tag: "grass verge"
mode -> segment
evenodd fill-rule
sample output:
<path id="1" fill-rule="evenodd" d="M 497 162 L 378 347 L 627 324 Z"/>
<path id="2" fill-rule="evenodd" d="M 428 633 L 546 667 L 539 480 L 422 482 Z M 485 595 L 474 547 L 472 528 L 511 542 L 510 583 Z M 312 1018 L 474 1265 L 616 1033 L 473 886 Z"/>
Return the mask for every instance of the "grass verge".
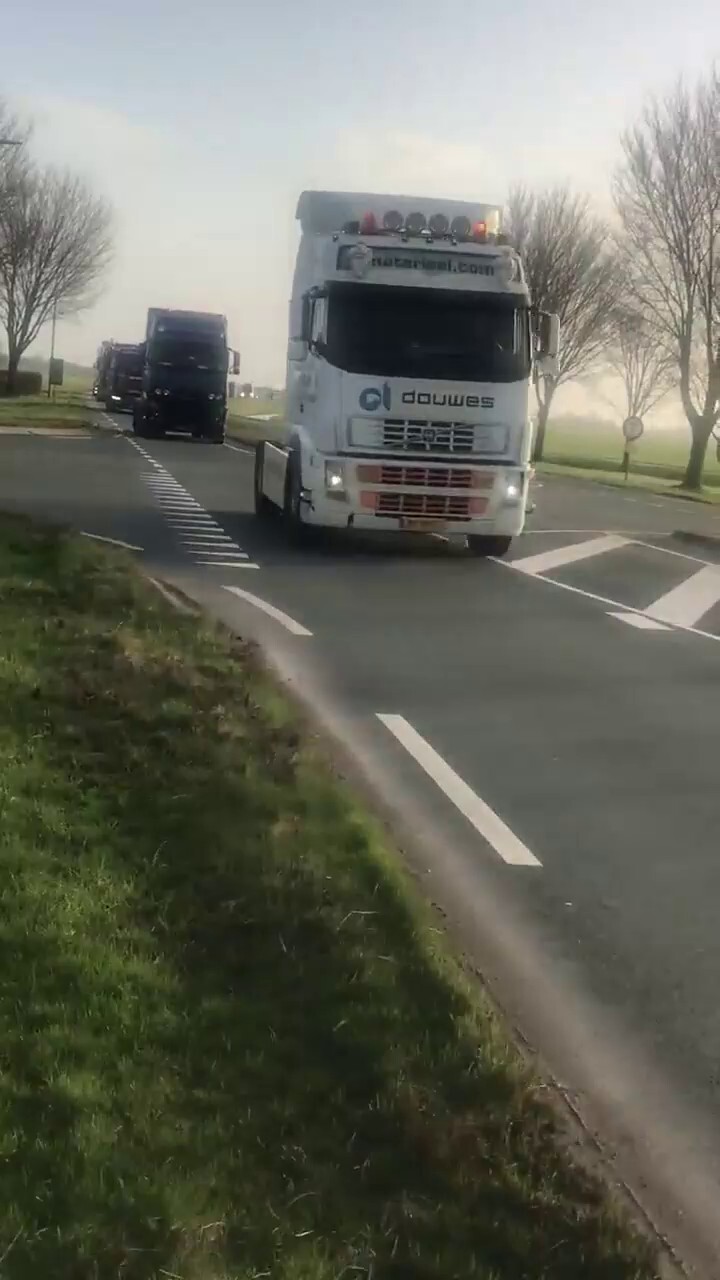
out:
<path id="1" fill-rule="evenodd" d="M 271 400 L 251 400 L 236 398 L 228 401 L 228 415 L 226 425 L 226 431 L 229 436 L 248 444 L 254 444 L 263 439 L 275 440 L 279 443 L 284 442 L 285 430 L 285 396 L 279 395 Z M 266 420 L 255 420 L 255 416 L 268 415 Z"/>
<path id="2" fill-rule="evenodd" d="M 681 487 L 678 480 L 663 480 L 656 476 L 631 471 L 627 480 L 616 471 L 607 471 L 598 466 L 576 465 L 572 463 L 561 463 L 548 460 L 536 465 L 538 474 L 563 475 L 592 481 L 626 490 L 640 490 L 666 497 L 670 497 L 697 503 L 715 505 L 720 504 L 720 489 L 705 487 L 699 492 L 688 490 Z"/>
<path id="3" fill-rule="evenodd" d="M 54 399 L 48 399 L 47 395 L 12 397 L 0 397 L 0 429 L 4 426 L 51 429 L 65 429 L 77 427 L 93 428 L 95 416 L 92 409 L 88 407 L 87 399 L 81 393 L 57 391 Z"/>
<path id="4" fill-rule="evenodd" d="M 603 1191 L 568 1161 L 541 1093 L 488 1009 L 447 952 L 434 922 L 383 837 L 332 775 L 248 649 L 218 630 L 177 614 L 136 575 L 125 558 L 72 537 L 0 517 L 0 955 L 0 1273 L 11 1280 L 141 1280 L 170 1275 L 185 1280 L 339 1280 L 340 1276 L 382 1280 L 647 1280 L 655 1274 L 648 1248 L 614 1214 Z"/>

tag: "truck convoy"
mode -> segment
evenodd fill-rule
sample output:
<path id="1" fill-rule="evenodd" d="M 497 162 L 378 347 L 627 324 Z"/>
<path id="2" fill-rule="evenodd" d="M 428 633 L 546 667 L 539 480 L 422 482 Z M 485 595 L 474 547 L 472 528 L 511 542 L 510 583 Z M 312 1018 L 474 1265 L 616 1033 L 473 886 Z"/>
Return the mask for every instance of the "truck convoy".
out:
<path id="1" fill-rule="evenodd" d="M 221 443 L 224 439 L 227 404 L 227 384 L 230 352 L 227 343 L 227 321 L 225 315 L 153 307 L 148 310 L 145 342 L 142 347 L 143 361 L 141 396 L 133 408 L 133 427 L 135 434 L 144 437 L 162 436 L 166 430 L 191 432 L 193 436 Z M 239 374 L 239 354 L 232 351 L 232 373 Z"/>
<path id="2" fill-rule="evenodd" d="M 520 257 L 501 233 L 498 207 L 438 199 L 315 191 L 305 191 L 296 209 L 301 231 L 290 304 L 287 373 L 288 436 L 284 448 L 264 440 L 257 448 L 255 467 L 255 511 L 263 519 L 280 510 L 291 535 L 299 539 L 312 526 L 465 535 L 469 549 L 477 555 L 503 555 L 525 523 L 532 438 L 528 399 L 533 372 L 554 373 L 559 345 L 559 318 L 533 311 Z"/>
<path id="3" fill-rule="evenodd" d="M 108 409 L 132 412 L 134 404 L 140 397 L 142 388 L 142 370 L 143 366 L 142 347 L 138 344 L 117 343 L 113 341 L 102 342 L 95 363 L 96 375 L 93 393 L 97 399 L 103 401 Z"/>

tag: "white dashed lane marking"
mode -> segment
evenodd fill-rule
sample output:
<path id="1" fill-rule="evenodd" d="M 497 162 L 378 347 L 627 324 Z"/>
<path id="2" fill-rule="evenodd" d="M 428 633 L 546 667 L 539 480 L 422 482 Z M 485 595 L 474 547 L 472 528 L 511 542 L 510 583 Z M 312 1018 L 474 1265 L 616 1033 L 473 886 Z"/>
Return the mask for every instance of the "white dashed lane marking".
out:
<path id="1" fill-rule="evenodd" d="M 135 440 L 128 436 L 130 443 L 150 465 L 151 470 L 143 472 L 142 478 L 165 517 L 168 527 L 176 538 L 180 549 L 191 558 L 195 564 L 213 568 L 254 569 L 260 568 L 237 543 L 181 484 Z"/>
<path id="2" fill-rule="evenodd" d="M 495 851 L 505 863 L 515 866 L 541 867 L 540 861 L 506 824 L 502 819 L 451 767 L 402 715 L 377 713 L 377 717 L 409 754 Z"/>

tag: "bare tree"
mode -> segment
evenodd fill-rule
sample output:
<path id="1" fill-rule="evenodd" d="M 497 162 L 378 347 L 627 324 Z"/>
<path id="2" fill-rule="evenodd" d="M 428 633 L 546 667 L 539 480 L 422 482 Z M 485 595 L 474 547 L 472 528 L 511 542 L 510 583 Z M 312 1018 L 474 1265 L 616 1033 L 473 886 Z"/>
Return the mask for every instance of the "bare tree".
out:
<path id="1" fill-rule="evenodd" d="M 621 379 L 624 387 L 626 416 L 642 417 L 650 412 L 677 383 L 677 364 L 672 350 L 658 340 L 658 335 L 642 314 L 630 306 L 617 309 L 613 319 L 614 335 L 608 351 L 609 369 Z"/>
<path id="2" fill-rule="evenodd" d="M 92 301 L 92 289 L 98 282 L 110 256 L 110 215 L 107 206 L 92 194 L 81 179 L 51 170 L 36 170 L 28 162 L 17 167 L 6 198 L 0 199 L 0 318 L 6 330 L 8 349 L 7 391 L 14 389 L 20 359 L 56 306 L 65 314 L 80 310 Z"/>
<path id="3" fill-rule="evenodd" d="M 680 84 L 664 101 L 650 101 L 638 125 L 623 137 L 624 160 L 615 180 L 616 205 L 622 221 L 632 269 L 628 277 L 635 304 L 660 343 L 673 352 L 683 407 L 691 430 L 691 444 L 683 484 L 692 490 L 700 487 L 709 438 L 720 413 L 720 76 L 715 72 L 690 91 Z"/>
<path id="4" fill-rule="evenodd" d="M 619 296 L 619 278 L 609 226 L 592 211 L 589 200 L 560 186 L 536 193 L 517 186 L 511 191 L 507 206 L 507 230 L 510 239 L 522 256 L 533 307 L 559 314 L 561 323 L 561 349 L 557 376 L 537 378 L 538 424 L 535 445 L 535 460 L 543 457 L 546 428 L 553 397 L 558 387 L 565 382 L 591 372 L 604 355 L 612 334 L 612 319 Z"/>

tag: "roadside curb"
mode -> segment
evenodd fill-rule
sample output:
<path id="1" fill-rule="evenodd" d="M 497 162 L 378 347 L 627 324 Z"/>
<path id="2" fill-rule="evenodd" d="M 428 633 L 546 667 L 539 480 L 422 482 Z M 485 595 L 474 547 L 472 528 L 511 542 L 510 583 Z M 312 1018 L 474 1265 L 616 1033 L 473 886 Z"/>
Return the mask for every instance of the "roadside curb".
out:
<path id="1" fill-rule="evenodd" d="M 91 437 L 95 426 L 89 423 L 88 426 L 66 427 L 4 425 L 0 426 L 0 437 L 5 435 L 12 436 L 38 436 L 46 438 L 65 439 L 86 439 Z"/>

